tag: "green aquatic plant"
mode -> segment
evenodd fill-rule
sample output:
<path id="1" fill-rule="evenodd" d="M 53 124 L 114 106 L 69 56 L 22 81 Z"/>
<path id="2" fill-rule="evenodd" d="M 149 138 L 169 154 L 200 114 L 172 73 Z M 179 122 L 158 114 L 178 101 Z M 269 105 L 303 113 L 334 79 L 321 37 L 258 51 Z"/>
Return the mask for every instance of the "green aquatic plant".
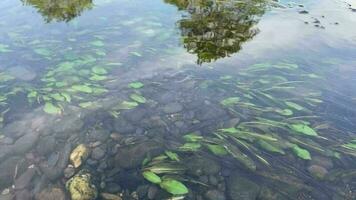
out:
<path id="1" fill-rule="evenodd" d="M 127 86 L 134 89 L 139 89 L 143 87 L 145 85 L 141 82 L 132 82 Z"/>
<path id="2" fill-rule="evenodd" d="M 179 196 L 184 195 L 188 193 L 188 189 L 184 183 L 179 180 L 184 180 L 184 178 L 179 176 L 185 174 L 185 169 L 180 161 L 179 155 L 177 153 L 170 151 L 165 151 L 165 153 L 161 155 L 155 157 L 151 159 L 149 157 L 144 160 L 142 170 L 142 176 L 148 181 L 154 184 L 159 185 L 162 189 L 175 196 Z"/>

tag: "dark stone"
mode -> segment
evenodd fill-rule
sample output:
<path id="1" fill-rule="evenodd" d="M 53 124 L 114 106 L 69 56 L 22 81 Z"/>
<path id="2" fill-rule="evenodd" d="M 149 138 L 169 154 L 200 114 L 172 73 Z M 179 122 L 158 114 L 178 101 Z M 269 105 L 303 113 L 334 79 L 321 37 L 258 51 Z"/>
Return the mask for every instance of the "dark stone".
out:
<path id="1" fill-rule="evenodd" d="M 12 183 L 13 178 L 16 172 L 16 168 L 20 168 L 18 166 L 21 162 L 21 158 L 19 157 L 11 157 L 5 160 L 0 163 L 0 189 L 2 189 L 11 185 Z"/>
<path id="2" fill-rule="evenodd" d="M 29 168 L 23 173 L 14 181 L 15 189 L 18 190 L 24 189 L 28 187 L 31 183 L 32 180 L 36 173 L 36 168 L 34 167 L 30 167 L 32 168 Z"/>
<path id="3" fill-rule="evenodd" d="M 111 182 L 107 182 L 109 183 L 106 183 L 105 191 L 109 193 L 117 193 L 121 192 L 121 188 L 120 185 L 116 184 L 118 183 Z"/>
<path id="4" fill-rule="evenodd" d="M 204 196 L 206 199 L 207 200 L 226 200 L 224 193 L 221 192 L 217 190 L 211 190 L 207 191 L 204 195 Z"/>
<path id="5" fill-rule="evenodd" d="M 38 144 L 36 146 L 36 150 L 39 155 L 44 156 L 45 156 L 53 152 L 55 148 L 55 143 L 56 145 L 55 138 L 52 136 L 45 136 L 40 138 Z"/>
<path id="6" fill-rule="evenodd" d="M 25 189 L 23 190 L 19 190 L 15 192 L 15 194 L 16 200 L 31 200 L 33 199 L 32 196 L 31 192 L 29 190 Z"/>
<path id="7" fill-rule="evenodd" d="M 114 125 L 114 130 L 119 133 L 122 134 L 129 134 L 134 132 L 135 131 L 135 127 L 130 123 L 126 120 L 121 117 L 120 117 L 116 119 L 115 118 Z"/>
<path id="8" fill-rule="evenodd" d="M 189 173 L 196 176 L 207 175 L 213 175 L 218 173 L 221 169 L 220 165 L 214 160 L 206 157 L 194 156 L 191 157 L 186 159 L 184 162 L 185 163 Z"/>
<path id="9" fill-rule="evenodd" d="M 260 191 L 260 187 L 257 184 L 246 178 L 237 173 L 233 173 L 227 180 L 227 191 L 229 196 L 231 200 L 252 200 L 256 199 Z"/>
<path id="10" fill-rule="evenodd" d="M 105 142 L 108 138 L 109 140 L 110 134 L 110 132 L 108 130 L 104 129 L 94 129 L 89 131 L 88 132 L 87 137 L 90 142 L 98 142 L 96 141 Z"/>
<path id="11" fill-rule="evenodd" d="M 139 198 L 140 199 L 144 199 L 146 197 L 149 187 L 148 185 L 141 185 L 137 187 L 136 191 Z"/>
<path id="12" fill-rule="evenodd" d="M 207 106 L 198 110 L 196 113 L 196 118 L 200 121 L 202 121 L 214 119 L 218 119 L 222 117 L 223 116 L 227 116 L 227 113 L 222 109 L 216 106 L 210 105 L 208 106 Z"/>
<path id="13" fill-rule="evenodd" d="M 38 194 L 36 194 L 35 199 L 36 200 L 65 200 L 66 198 L 66 197 L 65 193 L 62 188 L 54 186 L 55 187 L 51 187 L 51 186 L 43 190 Z"/>
<path id="14" fill-rule="evenodd" d="M 147 196 L 149 200 L 150 198 L 151 200 L 155 199 L 155 197 L 158 191 L 158 188 L 156 186 L 152 185 L 148 188 Z"/>
<path id="15" fill-rule="evenodd" d="M 106 150 L 100 147 L 97 147 L 93 149 L 91 153 L 91 158 L 95 160 L 99 160 L 103 158 L 105 156 L 106 152 Z"/>
<path id="16" fill-rule="evenodd" d="M 74 167 L 73 166 L 69 166 L 65 168 L 64 172 L 64 176 L 69 179 L 70 178 L 74 175 L 76 171 Z"/>
<path id="17" fill-rule="evenodd" d="M 40 169 L 45 175 L 48 179 L 54 181 L 63 175 L 64 169 L 67 167 L 70 153 L 71 153 L 71 143 L 67 143 L 64 147 L 59 154 L 58 160 L 55 165 L 55 166 L 48 165 L 48 162 L 44 162 L 40 164 Z"/>
<path id="18" fill-rule="evenodd" d="M 125 146 L 119 148 L 115 157 L 115 165 L 122 168 L 126 169 L 135 168 L 141 165 L 142 162 L 149 153 L 151 156 L 155 156 L 159 154 L 163 151 L 162 146 L 163 145 L 153 140 L 147 140 L 145 141 L 137 144 Z"/>
<path id="19" fill-rule="evenodd" d="M 303 11 L 299 11 L 299 14 L 308 14 L 309 12 L 305 10 L 301 10 Z"/>
<path id="20" fill-rule="evenodd" d="M 210 175 L 209 178 L 209 183 L 212 185 L 216 185 L 214 186 L 218 185 L 218 180 L 214 175 Z"/>
<path id="21" fill-rule="evenodd" d="M 142 108 L 136 108 L 135 111 L 127 110 L 129 111 L 123 111 L 121 114 L 123 117 L 124 118 L 132 123 L 136 124 L 138 123 L 145 117 L 146 113 L 146 109 Z"/>

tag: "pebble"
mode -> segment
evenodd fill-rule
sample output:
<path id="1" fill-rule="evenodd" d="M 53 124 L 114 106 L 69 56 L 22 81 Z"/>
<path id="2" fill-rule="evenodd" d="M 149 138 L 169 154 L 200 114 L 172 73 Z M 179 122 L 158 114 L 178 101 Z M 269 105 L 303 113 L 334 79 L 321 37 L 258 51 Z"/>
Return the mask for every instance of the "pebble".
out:
<path id="1" fill-rule="evenodd" d="M 163 111 L 167 114 L 171 114 L 179 112 L 183 110 L 183 106 L 180 104 L 176 102 L 172 102 L 174 103 L 170 103 L 166 105 L 163 107 Z"/>
<path id="2" fill-rule="evenodd" d="M 91 158 L 95 160 L 99 160 L 101 159 L 105 156 L 106 152 L 105 150 L 100 147 L 97 147 L 93 149 L 91 153 Z"/>
<path id="3" fill-rule="evenodd" d="M 114 194 L 106 193 L 101 193 L 100 197 L 101 196 L 104 200 L 121 200 L 123 199 L 119 196 Z"/>
<path id="4" fill-rule="evenodd" d="M 312 165 L 308 167 L 308 170 L 309 172 L 314 178 L 322 180 L 326 175 L 328 173 L 327 169 L 324 168 L 324 167 L 317 165 Z"/>
<path id="5" fill-rule="evenodd" d="M 205 196 L 206 200 L 226 200 L 226 199 L 223 193 L 217 190 L 210 190 L 206 192 L 204 196 Z"/>

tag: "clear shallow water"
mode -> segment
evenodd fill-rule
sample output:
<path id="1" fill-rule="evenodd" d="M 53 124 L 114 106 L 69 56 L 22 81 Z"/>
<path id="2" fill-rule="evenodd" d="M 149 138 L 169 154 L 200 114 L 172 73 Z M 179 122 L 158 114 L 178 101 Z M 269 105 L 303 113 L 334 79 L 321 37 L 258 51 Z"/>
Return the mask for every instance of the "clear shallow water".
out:
<path id="1" fill-rule="evenodd" d="M 273 3 L 260 1 L 235 2 L 166 1 L 76 1 L 69 3 L 65 1 L 1 1 L 0 6 L 0 70 L 2 127 L 0 145 L 0 175 L 1 199 L 111 199 L 167 199 L 172 198 L 203 199 L 355 199 L 355 142 L 356 96 L 355 83 L 356 71 L 354 57 L 356 45 L 355 15 L 353 2 L 333 1 L 306 1 Z"/>

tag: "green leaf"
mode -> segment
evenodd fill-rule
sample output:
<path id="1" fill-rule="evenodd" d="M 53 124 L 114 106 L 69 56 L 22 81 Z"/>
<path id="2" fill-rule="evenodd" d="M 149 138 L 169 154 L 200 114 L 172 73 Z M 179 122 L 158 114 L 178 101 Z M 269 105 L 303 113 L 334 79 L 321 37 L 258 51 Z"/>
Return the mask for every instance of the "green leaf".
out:
<path id="1" fill-rule="evenodd" d="M 186 186 L 182 183 L 178 181 L 173 179 L 167 178 L 168 179 L 164 179 L 160 184 L 160 187 L 170 193 L 174 195 L 180 195 L 187 194 L 188 192 L 188 190 Z"/>
<path id="2" fill-rule="evenodd" d="M 46 102 L 43 110 L 47 113 L 50 114 L 61 114 L 61 112 L 62 112 L 60 108 L 56 106 L 49 102 Z"/>
<path id="3" fill-rule="evenodd" d="M 83 108 L 93 108 L 97 105 L 93 102 L 81 102 L 83 103 L 79 103 L 78 105 Z"/>
<path id="4" fill-rule="evenodd" d="M 94 88 L 92 88 L 94 94 L 98 95 L 108 92 L 108 90 L 104 88 L 96 87 Z"/>
<path id="5" fill-rule="evenodd" d="M 178 154 L 175 153 L 170 151 L 165 151 L 165 154 L 172 160 L 176 161 L 180 161 Z"/>
<path id="6" fill-rule="evenodd" d="M 214 154 L 218 156 L 223 156 L 228 154 L 228 153 L 224 147 L 220 145 L 212 144 L 206 144 L 207 148 Z"/>
<path id="7" fill-rule="evenodd" d="M 298 133 L 299 133 L 311 136 L 318 136 L 317 132 L 313 129 L 307 125 L 305 124 L 293 124 L 288 126 L 294 131 Z"/>
<path id="8" fill-rule="evenodd" d="M 37 97 L 38 94 L 37 91 L 32 91 L 28 93 L 27 98 L 33 98 Z"/>
<path id="9" fill-rule="evenodd" d="M 304 108 L 298 104 L 297 104 L 293 102 L 288 101 L 284 103 L 291 108 L 292 108 L 299 111 L 303 110 Z"/>
<path id="10" fill-rule="evenodd" d="M 293 115 L 293 111 L 289 109 L 282 109 L 284 110 L 280 109 L 276 109 L 275 111 L 280 114 L 285 116 L 289 116 Z"/>
<path id="11" fill-rule="evenodd" d="M 107 78 L 107 76 L 103 76 L 95 74 L 89 78 L 90 80 L 95 81 L 100 81 L 108 79 Z"/>
<path id="12" fill-rule="evenodd" d="M 301 148 L 297 145 L 293 145 L 292 149 L 295 155 L 302 159 L 307 160 L 311 160 L 311 156 L 309 152 L 305 149 Z"/>
<path id="13" fill-rule="evenodd" d="M 283 155 L 285 154 L 285 153 L 282 148 L 281 148 L 276 144 L 271 143 L 263 140 L 258 140 L 258 144 L 259 144 L 261 148 L 267 151 L 274 153 L 279 153 Z"/>
<path id="14" fill-rule="evenodd" d="M 96 74 L 103 75 L 108 73 L 106 69 L 102 67 L 101 67 L 96 66 L 92 68 L 92 72 L 94 72 Z"/>
<path id="15" fill-rule="evenodd" d="M 12 76 L 4 73 L 0 73 L 0 82 L 7 82 L 7 81 L 15 79 L 16 78 Z"/>
<path id="16" fill-rule="evenodd" d="M 146 180 L 147 180 L 155 184 L 158 184 L 162 182 L 161 178 L 157 175 L 154 173 L 150 171 L 144 171 L 142 174 Z"/>
<path id="17" fill-rule="evenodd" d="M 97 40 L 90 42 L 91 45 L 96 47 L 100 47 L 104 46 L 104 43 L 100 40 Z"/>
<path id="18" fill-rule="evenodd" d="M 58 93 L 54 93 L 54 94 L 49 95 L 50 97 L 58 101 L 65 101 L 65 97 Z"/>
<path id="19" fill-rule="evenodd" d="M 122 109 L 124 110 L 128 109 L 132 109 L 138 106 L 138 103 L 136 102 L 127 101 L 123 101 L 123 102 L 119 104 L 116 108 L 118 109 Z"/>
<path id="20" fill-rule="evenodd" d="M 186 143 L 180 147 L 179 148 L 180 150 L 185 151 L 198 151 L 200 149 L 201 145 L 202 144 L 196 143 Z"/>
<path id="21" fill-rule="evenodd" d="M 342 147 L 352 150 L 356 150 L 356 140 L 353 140 L 348 143 L 342 145 Z"/>
<path id="22" fill-rule="evenodd" d="M 67 93 L 61 93 L 61 94 L 65 99 L 67 102 L 71 102 L 71 96 Z"/>
<path id="23" fill-rule="evenodd" d="M 7 48 L 10 47 L 8 45 L 0 44 L 0 53 L 4 53 L 11 52 L 11 50 Z"/>
<path id="24" fill-rule="evenodd" d="M 49 49 L 42 48 L 38 48 L 34 50 L 35 52 L 36 53 L 43 56 L 50 56 L 51 55 L 51 51 L 47 50 Z"/>
<path id="25" fill-rule="evenodd" d="M 192 133 L 188 134 L 187 134 L 182 137 L 188 142 L 197 142 L 202 140 L 203 138 L 202 136 Z"/>
<path id="26" fill-rule="evenodd" d="M 131 94 L 130 97 L 131 99 L 139 103 L 146 103 L 146 101 L 145 97 L 142 96 L 138 94 L 134 93 L 135 94 Z"/>
<path id="27" fill-rule="evenodd" d="M 221 101 L 220 103 L 224 106 L 231 106 L 238 103 L 240 100 L 240 98 L 238 97 L 231 97 L 227 98 Z"/>
<path id="28" fill-rule="evenodd" d="M 87 93 L 91 93 L 93 92 L 92 88 L 86 85 L 73 85 L 71 88 L 76 91 Z"/>
<path id="29" fill-rule="evenodd" d="M 133 82 L 128 85 L 130 88 L 137 89 L 141 88 L 145 85 L 141 82 Z"/>

